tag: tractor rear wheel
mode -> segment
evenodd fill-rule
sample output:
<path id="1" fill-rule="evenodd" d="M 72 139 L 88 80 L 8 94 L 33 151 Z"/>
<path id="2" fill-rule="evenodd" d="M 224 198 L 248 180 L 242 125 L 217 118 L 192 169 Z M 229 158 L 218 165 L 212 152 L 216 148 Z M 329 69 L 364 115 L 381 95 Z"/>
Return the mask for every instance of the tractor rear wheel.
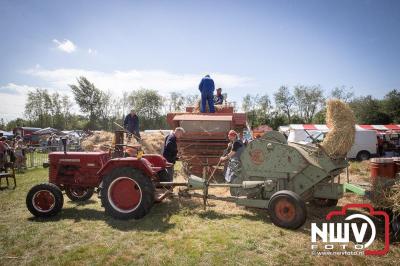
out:
<path id="1" fill-rule="evenodd" d="M 307 214 L 305 204 L 303 200 L 295 193 L 291 191 L 285 190 L 274 193 L 269 202 L 268 208 L 272 222 L 277 226 L 289 229 L 297 229 L 305 223 Z"/>
<path id="2" fill-rule="evenodd" d="M 36 185 L 30 189 L 27 195 L 26 200 L 26 204 L 28 209 L 34 216 L 41 217 L 49 217 L 55 215 L 62 209 L 63 203 L 63 197 L 62 192 L 56 185 L 49 183 L 45 183 Z"/>
<path id="3" fill-rule="evenodd" d="M 139 219 L 145 216 L 150 210 L 154 203 L 154 187 L 149 177 L 145 176 L 141 171 L 130 167 L 123 167 L 112 171 L 111 173 L 104 177 L 100 195 L 102 204 L 105 208 L 106 213 L 117 219 L 131 219 L 129 218 Z"/>
<path id="4" fill-rule="evenodd" d="M 319 207 L 332 207 L 337 205 L 338 201 L 338 199 L 331 199 L 319 198 L 315 198 L 312 200 L 312 204 Z"/>
<path id="5" fill-rule="evenodd" d="M 94 188 L 87 188 L 71 187 L 67 187 L 65 190 L 67 197 L 72 201 L 80 202 L 88 200 L 91 198 L 94 192 Z"/>

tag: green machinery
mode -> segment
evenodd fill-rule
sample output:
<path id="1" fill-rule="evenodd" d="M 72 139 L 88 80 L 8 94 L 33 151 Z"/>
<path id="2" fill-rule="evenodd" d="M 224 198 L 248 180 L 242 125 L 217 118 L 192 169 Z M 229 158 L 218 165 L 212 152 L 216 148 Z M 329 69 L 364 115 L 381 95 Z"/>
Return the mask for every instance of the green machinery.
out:
<path id="1" fill-rule="evenodd" d="M 189 190 L 203 190 L 205 203 L 208 196 L 208 189 L 212 187 L 229 187 L 231 195 L 235 198 L 238 205 L 268 209 L 272 222 L 278 226 L 291 229 L 295 229 L 303 225 L 307 217 L 305 202 L 312 202 L 320 206 L 334 206 L 344 193 L 344 186 L 340 182 L 340 174 L 348 165 L 347 159 L 331 159 L 319 145 L 304 145 L 296 143 L 288 143 L 283 135 L 275 131 L 271 131 L 260 138 L 252 141 L 245 147 L 236 165 L 231 168 L 234 172 L 231 183 L 222 184 L 212 183 L 208 180 L 191 175 L 187 184 Z"/>

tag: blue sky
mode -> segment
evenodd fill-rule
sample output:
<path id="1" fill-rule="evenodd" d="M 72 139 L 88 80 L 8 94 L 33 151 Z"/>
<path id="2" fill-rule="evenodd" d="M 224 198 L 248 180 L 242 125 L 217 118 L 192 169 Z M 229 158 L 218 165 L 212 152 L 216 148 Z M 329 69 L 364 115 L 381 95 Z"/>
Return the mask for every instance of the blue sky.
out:
<path id="1" fill-rule="evenodd" d="M 267 93 L 271 96 L 280 85 L 294 86 L 298 84 L 311 85 L 320 84 L 327 94 L 334 87 L 343 85 L 354 88 L 356 96 L 371 94 L 379 98 L 392 89 L 400 87 L 400 1 L 283 1 L 83 1 L 10 1 L 0 0 L 0 97 L 7 100 L 0 106 L 0 117 L 10 119 L 22 115 L 27 91 L 38 87 L 69 94 L 68 84 L 72 84 L 77 76 L 85 75 L 103 90 L 111 90 L 115 95 L 141 87 L 155 88 L 165 95 L 174 90 L 193 94 L 202 76 L 210 72 L 217 86 L 221 86 L 229 95 L 230 100 L 240 101 L 245 93 L 260 94 Z"/>

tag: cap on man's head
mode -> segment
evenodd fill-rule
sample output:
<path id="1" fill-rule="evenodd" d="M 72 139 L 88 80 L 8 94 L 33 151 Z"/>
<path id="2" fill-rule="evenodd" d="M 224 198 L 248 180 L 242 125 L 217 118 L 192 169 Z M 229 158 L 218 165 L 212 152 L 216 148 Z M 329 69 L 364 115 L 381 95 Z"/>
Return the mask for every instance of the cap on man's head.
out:
<path id="1" fill-rule="evenodd" d="M 133 109 L 131 109 L 130 112 L 133 113 L 136 111 Z"/>
<path id="2" fill-rule="evenodd" d="M 237 136 L 237 132 L 234 130 L 230 130 L 228 134 L 228 136 L 232 136 L 236 137 Z"/>
<path id="3" fill-rule="evenodd" d="M 218 88 L 217 91 L 222 91 L 222 88 Z"/>
<path id="4" fill-rule="evenodd" d="M 204 76 L 210 78 L 210 75 L 208 74 Z"/>

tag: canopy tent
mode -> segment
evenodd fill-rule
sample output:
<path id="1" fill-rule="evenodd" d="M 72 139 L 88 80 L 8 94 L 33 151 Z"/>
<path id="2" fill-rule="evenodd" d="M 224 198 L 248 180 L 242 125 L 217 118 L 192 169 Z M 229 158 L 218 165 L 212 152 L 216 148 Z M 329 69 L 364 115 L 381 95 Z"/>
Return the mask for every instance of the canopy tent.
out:
<path id="1" fill-rule="evenodd" d="M 63 135 L 65 134 L 60 131 L 56 129 L 50 127 L 46 127 L 48 128 L 41 129 L 31 134 L 40 135 L 49 135 L 55 133 L 53 134 L 59 135 Z"/>
<path id="2" fill-rule="evenodd" d="M 9 139 L 13 137 L 15 135 L 11 132 L 9 132 L 1 130 L 0 129 L 0 133 L 5 137 Z"/>
<path id="3" fill-rule="evenodd" d="M 356 125 L 356 130 L 359 131 L 365 130 L 386 131 L 400 131 L 400 124 L 393 124 L 389 125 Z M 289 129 L 298 130 L 312 130 L 325 131 L 323 132 L 329 131 L 329 129 L 327 125 L 323 124 L 292 124 L 288 126 L 291 128 Z"/>

